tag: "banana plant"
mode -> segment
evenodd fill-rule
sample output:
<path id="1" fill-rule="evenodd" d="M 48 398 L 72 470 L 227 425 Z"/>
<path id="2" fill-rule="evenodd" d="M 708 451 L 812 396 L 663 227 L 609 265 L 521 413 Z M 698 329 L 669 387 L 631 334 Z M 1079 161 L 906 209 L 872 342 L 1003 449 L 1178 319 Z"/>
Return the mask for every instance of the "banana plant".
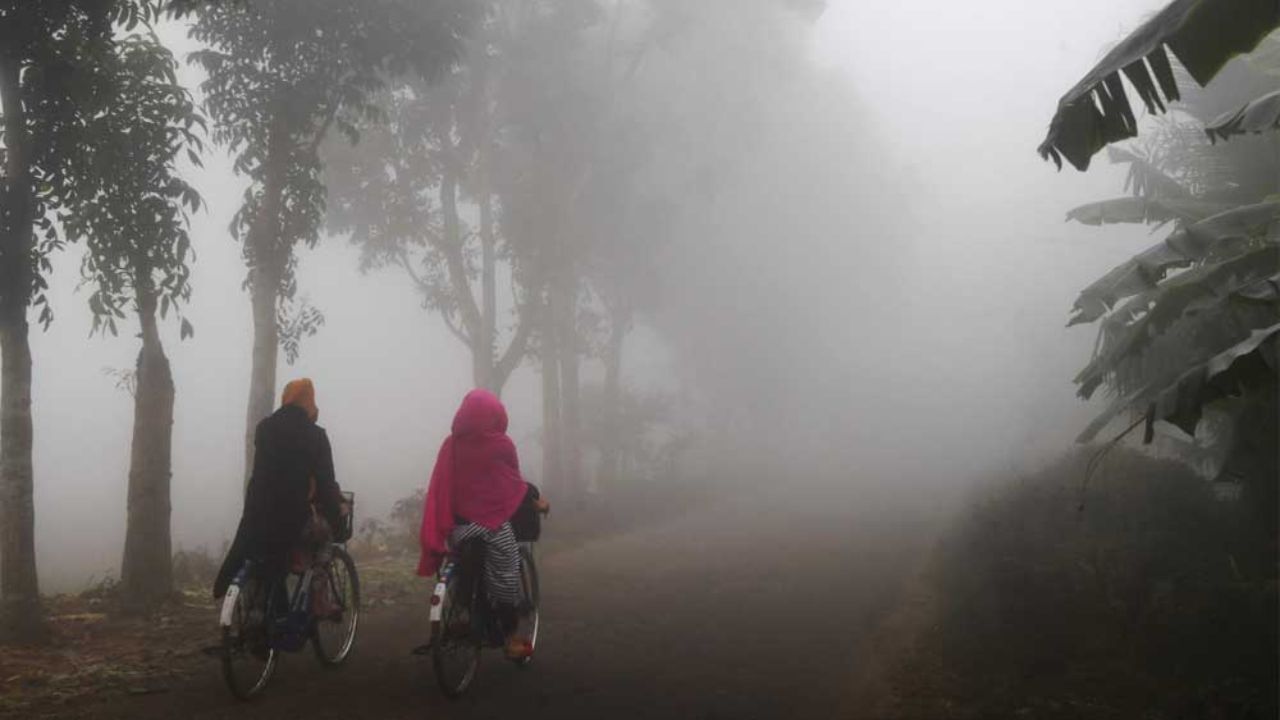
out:
<path id="1" fill-rule="evenodd" d="M 1088 399 L 1104 386 L 1112 397 L 1109 407 L 1080 433 L 1080 442 L 1090 442 L 1122 414 L 1137 414 L 1149 443 L 1156 422 L 1165 421 L 1194 436 L 1207 405 L 1266 406 L 1274 424 L 1277 384 L 1277 346 L 1280 340 L 1280 132 L 1280 42 L 1270 35 L 1280 23 L 1280 3 L 1275 0 L 1175 0 L 1126 38 L 1063 97 L 1039 154 L 1061 166 L 1062 159 L 1085 171 L 1093 155 L 1111 143 L 1137 136 L 1139 129 L 1127 97 L 1122 72 L 1155 119 L 1143 140 L 1107 148 L 1111 162 L 1128 165 L 1124 195 L 1070 209 L 1066 219 L 1086 224 L 1133 223 L 1173 227 L 1163 239 L 1114 268 L 1080 292 L 1067 325 L 1098 322 L 1098 337 L 1092 358 L 1075 378 L 1081 396 Z M 1271 457 L 1253 473 L 1275 484 L 1275 440 L 1273 431 L 1268 447 L 1252 454 Z M 1181 62 L 1182 70 L 1172 68 L 1169 52 Z M 1232 57 L 1258 50 L 1229 66 Z M 1273 88 L 1257 98 L 1257 88 Z"/>

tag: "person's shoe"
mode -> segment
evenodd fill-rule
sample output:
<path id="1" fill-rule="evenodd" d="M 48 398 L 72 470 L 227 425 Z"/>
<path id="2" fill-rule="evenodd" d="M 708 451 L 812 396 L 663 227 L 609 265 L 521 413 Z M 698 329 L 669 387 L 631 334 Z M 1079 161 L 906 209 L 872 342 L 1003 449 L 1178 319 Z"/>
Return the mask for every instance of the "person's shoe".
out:
<path id="1" fill-rule="evenodd" d="M 505 653 L 507 658 L 511 660 L 518 660 L 527 658 L 532 656 L 533 652 L 533 648 L 527 639 L 516 636 L 509 638 L 505 646 Z"/>

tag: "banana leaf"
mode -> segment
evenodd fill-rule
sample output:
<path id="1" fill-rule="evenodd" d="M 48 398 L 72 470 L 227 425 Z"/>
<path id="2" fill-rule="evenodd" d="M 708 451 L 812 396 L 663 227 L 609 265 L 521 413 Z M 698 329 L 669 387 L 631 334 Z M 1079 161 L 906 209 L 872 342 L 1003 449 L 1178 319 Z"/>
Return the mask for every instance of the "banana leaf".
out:
<path id="1" fill-rule="evenodd" d="M 1139 152 L 1136 148 L 1121 146 L 1107 147 L 1108 160 L 1113 164 L 1127 164 L 1129 168 L 1125 179 L 1124 190 L 1138 196 L 1151 199 L 1160 198 L 1189 198 L 1192 194 L 1183 184 L 1155 164 L 1150 158 Z"/>
<path id="2" fill-rule="evenodd" d="M 1230 209 L 1230 205 L 1188 198 L 1180 199 L 1149 199 L 1142 197 L 1122 197 L 1082 205 L 1067 212 L 1066 220 L 1094 226 L 1121 223 L 1162 224 L 1172 221 L 1196 222 Z"/>
<path id="3" fill-rule="evenodd" d="M 1137 135 L 1137 122 L 1120 73 L 1127 78 L 1150 114 L 1165 113 L 1168 104 L 1181 98 L 1166 46 L 1200 86 L 1206 85 L 1233 56 L 1251 51 L 1267 34 L 1280 25 L 1280 0 L 1174 0 L 1112 49 L 1098 64 L 1061 98 L 1046 137 L 1037 152 L 1061 168 L 1063 157 L 1080 171 L 1087 169 L 1093 155 L 1108 144 Z"/>
<path id="4" fill-rule="evenodd" d="M 1226 258 L 1247 249 L 1252 238 L 1274 243 L 1280 242 L 1280 202 L 1267 202 L 1232 209 L 1177 229 L 1165 239 L 1115 268 L 1081 292 L 1073 307 L 1073 316 L 1069 319 L 1068 326 L 1094 321 L 1103 316 L 1121 300 L 1154 289 L 1171 270 L 1187 267 L 1195 262 L 1211 257 Z"/>
<path id="5" fill-rule="evenodd" d="M 1280 89 L 1250 101 L 1237 110 L 1220 116 L 1206 127 L 1205 132 L 1212 143 L 1220 139 L 1225 141 L 1234 136 L 1252 133 L 1260 133 L 1280 129 Z"/>
<path id="6" fill-rule="evenodd" d="M 1078 394 L 1088 399 L 1107 376 L 1148 349 L 1165 333 L 1180 332 L 1183 338 L 1197 338 L 1205 335 L 1196 328 L 1176 327 L 1179 322 L 1188 318 L 1195 322 L 1211 322 L 1238 328 L 1250 328 L 1269 324 L 1280 319 L 1280 305 L 1276 301 L 1276 290 L 1280 285 L 1280 246 L 1272 245 L 1227 261 L 1202 266 L 1171 279 L 1154 292 L 1145 295 L 1146 312 L 1126 308 L 1115 321 L 1109 316 L 1100 330 L 1102 341 L 1094 358 L 1074 379 L 1081 387 Z M 1166 347 L 1164 361 L 1179 365 L 1188 361 Z"/>
<path id="7" fill-rule="evenodd" d="M 1276 343 L 1280 333 L 1280 322 L 1270 326 L 1254 330 L 1245 338 L 1192 367 L 1172 381 L 1149 384 L 1115 400 L 1105 411 L 1091 422 L 1076 440 L 1081 443 L 1090 442 L 1119 414 L 1130 408 L 1143 408 L 1147 410 L 1149 423 L 1160 420 L 1170 421 L 1193 436 L 1201 410 L 1206 403 L 1238 392 L 1267 374 L 1274 376 L 1276 359 Z"/>

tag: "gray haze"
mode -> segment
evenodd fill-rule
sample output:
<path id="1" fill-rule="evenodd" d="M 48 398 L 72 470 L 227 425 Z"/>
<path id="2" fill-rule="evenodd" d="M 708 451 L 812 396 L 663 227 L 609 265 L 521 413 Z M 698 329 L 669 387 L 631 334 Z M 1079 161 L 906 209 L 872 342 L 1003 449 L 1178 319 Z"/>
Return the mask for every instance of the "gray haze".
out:
<path id="1" fill-rule="evenodd" d="M 1104 48 L 1161 4 L 1156 0 L 992 0 L 965 3 L 834 0 L 816 26 L 779 29 L 810 45 L 811 61 L 822 69 L 818 88 L 773 87 L 762 77 L 759 92 L 778 94 L 778 118 L 762 118 L 764 143 L 725 151 L 741 153 L 708 218 L 704 243 L 667 277 L 663 309 L 642 320 L 624 361 L 627 384 L 679 395 L 680 422 L 715 433 L 742 432 L 740 450 L 771 455 L 778 475 L 826 474 L 843 467 L 857 482 L 895 484 L 912 493 L 965 485 L 984 473 L 1024 468 L 1066 448 L 1091 409 L 1075 399 L 1070 379 L 1086 358 L 1094 336 L 1089 329 L 1062 328 L 1077 290 L 1142 246 L 1143 230 L 1082 228 L 1061 222 L 1066 208 L 1117 193 L 1120 176 L 1102 164 L 1087 175 L 1056 171 L 1034 154 L 1057 100 Z M 297 366 L 281 368 L 281 380 L 304 375 L 316 380 L 322 421 L 333 439 L 339 480 L 360 495 L 362 516 L 378 515 L 425 483 L 438 445 L 471 378 L 470 358 L 399 273 L 358 273 L 356 250 L 334 236 L 300 258 L 299 289 L 328 316 L 320 335 L 305 341 Z M 79 255 L 73 250 L 55 259 L 53 329 L 35 336 L 36 536 L 42 587 L 52 591 L 80 588 L 91 577 L 119 573 L 132 402 L 102 370 L 132 367 L 137 347 L 132 336 L 91 340 L 84 294 L 77 292 Z M 197 255 L 189 313 L 197 336 L 179 344 L 176 326 L 164 327 L 178 394 L 174 445 L 173 524 L 175 547 L 219 547 L 233 531 L 240 505 L 245 396 L 249 377 L 250 313 L 240 249 L 225 230 L 244 186 L 220 153 L 191 175 L 210 207 L 193 219 Z M 524 464 L 536 479 L 540 409 L 538 378 L 527 364 L 503 393 Z M 709 444 L 697 461 L 699 475 L 735 473 L 726 445 Z M 163 36 L 180 52 L 191 49 L 181 28 L 166 27 Z"/>

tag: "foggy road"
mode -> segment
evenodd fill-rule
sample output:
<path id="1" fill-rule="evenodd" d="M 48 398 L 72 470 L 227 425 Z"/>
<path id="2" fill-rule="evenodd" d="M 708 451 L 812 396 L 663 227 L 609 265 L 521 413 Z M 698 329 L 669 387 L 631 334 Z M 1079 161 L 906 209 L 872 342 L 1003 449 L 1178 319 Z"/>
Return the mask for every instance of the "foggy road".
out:
<path id="1" fill-rule="evenodd" d="M 889 507 L 842 491 L 839 499 L 817 504 L 810 492 L 803 507 L 780 497 L 748 496 L 642 530 L 541 558 L 544 622 L 537 660 L 526 670 L 508 665 L 496 652 L 487 652 L 470 693 L 459 701 L 447 701 L 435 686 L 428 659 L 409 656 L 409 650 L 426 636 L 426 614 L 405 607 L 367 612 L 350 662 L 338 671 L 324 671 L 308 653 L 285 657 L 263 699 L 246 705 L 232 700 L 211 660 L 206 672 L 163 694 L 134 697 L 107 697 L 61 716 L 116 718 L 359 718 L 371 720 L 430 717 L 647 718 L 831 718 L 848 706 L 850 682 L 869 633 L 891 605 L 925 538 L 917 527 Z"/>

